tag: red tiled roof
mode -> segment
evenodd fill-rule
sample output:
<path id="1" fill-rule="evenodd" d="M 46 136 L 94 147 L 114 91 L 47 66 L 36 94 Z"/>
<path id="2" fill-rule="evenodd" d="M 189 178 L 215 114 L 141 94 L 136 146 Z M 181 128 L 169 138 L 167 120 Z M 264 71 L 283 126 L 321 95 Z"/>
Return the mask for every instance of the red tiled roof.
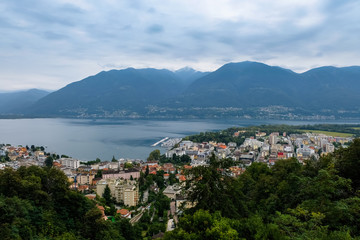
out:
<path id="1" fill-rule="evenodd" d="M 129 212 L 129 210 L 125 209 L 124 209 L 117 210 L 117 213 L 123 215 L 127 215 Z"/>
<path id="2" fill-rule="evenodd" d="M 85 190 L 89 188 L 89 186 L 85 185 L 79 185 L 78 188 L 80 190 Z"/>
<path id="3" fill-rule="evenodd" d="M 95 199 L 96 197 L 96 195 L 86 195 L 84 196 L 91 200 Z"/>

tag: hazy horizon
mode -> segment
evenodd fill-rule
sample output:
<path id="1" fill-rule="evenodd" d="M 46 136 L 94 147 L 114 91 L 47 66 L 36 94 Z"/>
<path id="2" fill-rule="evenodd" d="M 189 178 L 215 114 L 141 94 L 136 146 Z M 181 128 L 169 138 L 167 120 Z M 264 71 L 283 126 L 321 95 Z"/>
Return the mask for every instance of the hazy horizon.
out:
<path id="1" fill-rule="evenodd" d="M 31 90 L 34 89 L 46 91 L 50 93 L 58 90 L 66 86 L 71 83 L 75 82 L 80 81 L 88 77 L 93 76 L 99 73 L 99 72 L 92 75 L 84 76 L 83 78 L 76 80 L 75 80 L 72 82 L 67 83 L 67 84 L 56 89 L 46 89 L 39 87 L 28 88 L 11 90 L 4 90 L 0 88 L 0 93 L 13 93 Z M 198 70 L 188 66 L 186 66 L 181 68 L 173 70 L 174 69 L 159 68 L 155 68 L 153 69 L 162 70 L 169 70 L 174 72 L 180 70 L 188 68 L 190 68 L 196 71 L 200 71 Z M 354 67 L 354 66 L 358 67 L 358 65 L 340 66 L 329 65 L 325 66 L 319 66 L 316 68 L 323 67 L 338 67 L 336 68 L 343 67 Z M 304 71 L 296 71 L 292 69 L 286 68 L 284 68 L 292 71 L 296 73 L 301 74 L 315 68 L 311 68 Z M 101 70 L 103 71 L 120 70 L 124 70 L 133 67 L 125 67 L 127 68 L 122 68 L 118 69 L 114 68 L 113 69 Z M 270 65 L 269 66 L 275 67 L 279 67 L 281 66 Z M 210 70 L 208 71 L 201 71 L 204 72 L 211 72 Z M 144 68 L 135 68 L 138 69 L 146 69 Z M 212 71 L 215 71 L 219 68 L 216 69 Z M 233 62 L 228 62 L 231 63 L 235 63 Z M 219 69 L 221 67 L 220 65 Z M 258 62 L 261 63 L 263 62 Z"/>

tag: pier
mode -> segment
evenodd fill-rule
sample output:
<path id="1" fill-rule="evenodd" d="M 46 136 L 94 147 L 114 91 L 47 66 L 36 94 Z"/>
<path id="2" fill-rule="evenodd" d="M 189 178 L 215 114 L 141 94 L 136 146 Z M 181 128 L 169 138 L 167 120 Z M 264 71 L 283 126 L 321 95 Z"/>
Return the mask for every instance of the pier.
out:
<path id="1" fill-rule="evenodd" d="M 166 137 L 161 140 L 152 145 L 150 145 L 154 147 L 161 143 L 169 139 L 169 137 Z"/>

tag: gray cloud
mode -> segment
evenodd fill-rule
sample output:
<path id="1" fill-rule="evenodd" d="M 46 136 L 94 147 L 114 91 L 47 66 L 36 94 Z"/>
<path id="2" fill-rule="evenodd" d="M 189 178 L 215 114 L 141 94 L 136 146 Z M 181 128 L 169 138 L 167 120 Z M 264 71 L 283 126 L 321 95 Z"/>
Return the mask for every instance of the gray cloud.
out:
<path id="1" fill-rule="evenodd" d="M 45 31 L 43 34 L 43 35 L 46 39 L 53 40 L 58 40 L 65 39 L 68 37 L 66 36 L 55 32 L 49 31 Z"/>
<path id="2" fill-rule="evenodd" d="M 247 0 L 242 1 L 232 0 L 223 1 L 209 0 L 200 0 L 195 2 L 190 0 L 158 1 L 133 0 L 119 1 L 106 0 L 100 1 L 40 0 L 36 1 L 18 0 L 2 0 L 0 4 L 0 29 L 2 33 L 0 40 L 0 90 L 7 90 L 31 87 L 56 89 L 104 69 L 128 67 L 149 67 L 177 69 L 187 65 L 203 71 L 213 70 L 225 63 L 248 60 L 262 61 L 267 64 L 280 66 L 302 72 L 314 66 L 329 65 L 343 66 L 350 65 L 360 65 L 358 39 L 360 39 L 360 2 L 355 0 L 343 1 L 320 0 L 308 1 L 295 0 L 291 1 Z"/>
<path id="3" fill-rule="evenodd" d="M 150 34 L 155 34 L 163 32 L 164 30 L 163 26 L 158 24 L 154 24 L 152 25 L 148 27 L 147 26 L 146 32 Z"/>

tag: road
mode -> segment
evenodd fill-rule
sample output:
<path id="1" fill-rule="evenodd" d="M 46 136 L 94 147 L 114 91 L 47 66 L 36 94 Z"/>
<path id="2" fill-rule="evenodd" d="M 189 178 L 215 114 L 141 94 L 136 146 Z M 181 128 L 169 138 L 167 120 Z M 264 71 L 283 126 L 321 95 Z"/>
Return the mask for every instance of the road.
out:
<path id="1" fill-rule="evenodd" d="M 143 200 L 141 201 L 146 202 L 148 201 L 149 191 L 148 189 L 144 192 L 143 196 Z"/>
<path id="2" fill-rule="evenodd" d="M 139 214 L 138 214 L 130 220 L 130 223 L 133 224 L 139 221 L 141 218 L 143 214 L 146 209 L 150 209 L 151 203 L 145 207 L 143 207 L 143 208 Z"/>
<path id="3" fill-rule="evenodd" d="M 174 221 L 173 219 L 169 219 L 167 225 L 167 230 L 165 231 L 171 231 L 175 229 L 174 227 L 173 229 Z"/>
<path id="4" fill-rule="evenodd" d="M 173 217 L 173 218 L 176 224 L 178 221 L 178 219 L 176 213 L 176 207 L 175 203 L 177 202 L 173 201 L 170 203 L 170 212 Z"/>

